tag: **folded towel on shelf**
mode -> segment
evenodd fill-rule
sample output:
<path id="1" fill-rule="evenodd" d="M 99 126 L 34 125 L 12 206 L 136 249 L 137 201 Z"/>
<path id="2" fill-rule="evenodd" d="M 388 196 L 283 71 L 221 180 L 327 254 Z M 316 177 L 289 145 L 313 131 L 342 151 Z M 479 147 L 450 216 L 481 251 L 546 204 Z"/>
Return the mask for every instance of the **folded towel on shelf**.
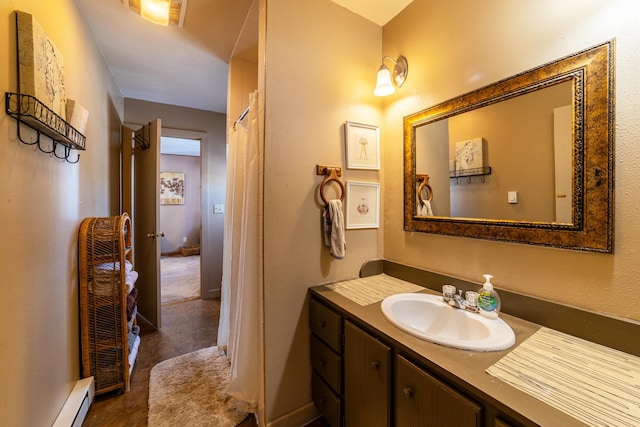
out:
<path id="1" fill-rule="evenodd" d="M 330 254 L 337 259 L 343 259 L 346 251 L 346 246 L 344 226 L 344 220 L 341 200 L 337 199 L 329 201 L 327 205 L 323 208 L 322 216 L 323 232 L 324 245 L 330 249 Z"/>
<path id="2" fill-rule="evenodd" d="M 132 270 L 127 273 L 125 277 L 126 288 L 126 293 L 129 294 L 133 289 L 136 282 L 138 278 L 138 272 L 134 270 Z"/>

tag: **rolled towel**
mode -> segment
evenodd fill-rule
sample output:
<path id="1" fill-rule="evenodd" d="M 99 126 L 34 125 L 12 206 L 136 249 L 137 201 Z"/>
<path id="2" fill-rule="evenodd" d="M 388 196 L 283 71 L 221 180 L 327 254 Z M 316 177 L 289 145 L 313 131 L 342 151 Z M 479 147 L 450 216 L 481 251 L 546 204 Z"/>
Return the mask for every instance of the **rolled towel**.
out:
<path id="1" fill-rule="evenodd" d="M 323 208 L 322 219 L 324 245 L 330 248 L 330 253 L 334 258 L 339 259 L 345 258 L 346 246 L 344 226 L 344 221 L 342 203 L 339 199 L 329 200 L 327 205 Z"/>

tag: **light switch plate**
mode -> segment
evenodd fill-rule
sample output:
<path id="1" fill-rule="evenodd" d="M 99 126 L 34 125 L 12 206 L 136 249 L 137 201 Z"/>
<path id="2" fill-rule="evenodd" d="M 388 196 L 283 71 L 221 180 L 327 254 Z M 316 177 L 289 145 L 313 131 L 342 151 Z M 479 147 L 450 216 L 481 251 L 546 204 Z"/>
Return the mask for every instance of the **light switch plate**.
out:
<path id="1" fill-rule="evenodd" d="M 222 204 L 214 204 L 214 213 L 221 214 L 219 213 L 224 213 L 224 205 Z"/>
<path id="2" fill-rule="evenodd" d="M 508 203 L 511 204 L 517 204 L 518 202 L 518 195 L 517 191 L 508 191 Z"/>

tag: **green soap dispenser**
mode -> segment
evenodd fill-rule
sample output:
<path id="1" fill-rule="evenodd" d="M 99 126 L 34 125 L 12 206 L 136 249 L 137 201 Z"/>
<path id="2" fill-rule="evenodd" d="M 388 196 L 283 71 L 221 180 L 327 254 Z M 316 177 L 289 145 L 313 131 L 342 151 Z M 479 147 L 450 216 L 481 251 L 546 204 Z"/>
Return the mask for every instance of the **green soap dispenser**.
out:
<path id="1" fill-rule="evenodd" d="M 492 275 L 488 274 L 484 274 L 485 282 L 482 288 L 478 294 L 478 300 L 479 314 L 490 319 L 497 319 L 501 305 L 499 294 L 493 289 L 493 284 L 491 283 Z"/>

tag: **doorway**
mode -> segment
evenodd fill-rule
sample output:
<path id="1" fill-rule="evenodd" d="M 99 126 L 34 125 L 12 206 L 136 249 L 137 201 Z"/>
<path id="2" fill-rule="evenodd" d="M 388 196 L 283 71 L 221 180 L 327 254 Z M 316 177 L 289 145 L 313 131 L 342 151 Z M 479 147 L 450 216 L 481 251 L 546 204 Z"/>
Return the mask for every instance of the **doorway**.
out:
<path id="1" fill-rule="evenodd" d="M 159 219 L 162 232 L 160 268 L 160 287 L 161 305 L 200 298 L 202 285 L 200 252 L 202 223 L 201 212 L 201 184 L 200 157 L 201 139 L 164 136 L 164 131 L 160 144 L 160 200 Z"/>

